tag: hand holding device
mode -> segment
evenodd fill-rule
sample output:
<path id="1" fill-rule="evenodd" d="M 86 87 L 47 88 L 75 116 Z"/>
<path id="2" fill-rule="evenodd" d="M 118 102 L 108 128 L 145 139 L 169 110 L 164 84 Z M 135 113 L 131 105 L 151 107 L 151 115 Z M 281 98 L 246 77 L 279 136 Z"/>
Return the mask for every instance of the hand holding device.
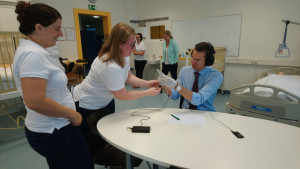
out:
<path id="1" fill-rule="evenodd" d="M 153 87 L 148 89 L 150 97 L 151 96 L 155 96 L 159 94 L 161 90 L 161 88 Z"/>
<path id="2" fill-rule="evenodd" d="M 167 76 L 163 73 L 161 71 L 157 70 L 159 74 L 158 80 L 160 85 L 163 86 L 165 86 L 173 88 L 177 85 L 177 81 L 176 81 L 172 78 Z"/>
<path id="3" fill-rule="evenodd" d="M 157 87 L 159 87 L 159 83 L 158 80 L 150 80 L 148 81 L 147 82 L 148 88 L 155 87 L 159 88 Z"/>

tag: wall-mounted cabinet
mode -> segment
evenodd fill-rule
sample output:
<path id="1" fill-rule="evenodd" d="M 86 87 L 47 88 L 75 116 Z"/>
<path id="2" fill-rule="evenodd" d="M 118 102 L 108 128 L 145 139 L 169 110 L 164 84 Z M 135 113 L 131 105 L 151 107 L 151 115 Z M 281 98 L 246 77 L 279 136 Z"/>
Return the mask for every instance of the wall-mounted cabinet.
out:
<path id="1" fill-rule="evenodd" d="M 165 25 L 162 25 L 158 26 L 152 26 L 150 27 L 151 39 L 163 39 L 163 35 L 165 31 Z"/>

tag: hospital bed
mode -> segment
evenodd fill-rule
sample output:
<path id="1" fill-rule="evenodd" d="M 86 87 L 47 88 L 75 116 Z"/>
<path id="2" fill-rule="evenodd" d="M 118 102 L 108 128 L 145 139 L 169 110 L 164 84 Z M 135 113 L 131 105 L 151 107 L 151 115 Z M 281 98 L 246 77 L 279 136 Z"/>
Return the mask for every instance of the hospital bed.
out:
<path id="1" fill-rule="evenodd" d="M 278 67 L 269 70 L 262 74 L 262 78 L 258 79 L 255 83 L 251 84 L 242 85 L 235 88 L 231 91 L 230 99 L 229 103 L 226 103 L 227 109 L 227 113 L 236 114 L 258 118 L 275 121 L 291 125 L 300 127 L 300 68 L 284 67 Z M 287 75 L 278 75 L 279 72 L 283 72 Z"/>
<path id="2" fill-rule="evenodd" d="M 9 109 L 13 108 L 17 108 L 21 106 L 24 106 L 21 98 L 17 90 L 16 85 L 14 80 L 13 69 L 13 58 L 16 49 L 19 44 L 19 39 L 23 38 L 24 37 L 21 33 L 17 32 L 0 32 L 0 111 L 1 115 L 7 115 L 15 124 L 16 122 L 17 127 L 13 128 L 1 128 L 3 126 L 0 126 L 0 130 L 1 129 L 15 129 L 22 128 L 22 126 L 20 126 L 20 120 L 24 120 L 24 116 L 19 116 L 16 118 L 12 117 L 8 111 Z M 11 104 L 12 99 L 15 99 L 15 104 Z"/>

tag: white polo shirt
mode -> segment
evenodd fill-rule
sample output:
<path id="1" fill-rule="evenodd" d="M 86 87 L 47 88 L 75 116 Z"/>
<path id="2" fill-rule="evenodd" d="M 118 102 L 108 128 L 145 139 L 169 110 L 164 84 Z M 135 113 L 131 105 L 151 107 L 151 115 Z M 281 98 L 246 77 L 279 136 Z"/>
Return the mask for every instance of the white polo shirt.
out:
<path id="1" fill-rule="evenodd" d="M 130 69 L 130 61 L 129 57 L 125 57 L 125 64 L 124 68 L 120 67 L 117 63 L 113 62 L 103 62 L 102 59 L 107 57 L 107 53 L 100 58 L 96 57 L 91 66 L 90 72 L 89 73 L 82 83 L 76 86 L 73 92 L 73 97 L 75 102 L 79 101 L 79 107 L 91 110 L 94 110 L 102 108 L 108 105 L 113 98 L 114 97 L 111 91 L 116 91 L 121 89 L 125 87 L 125 83 L 128 77 L 128 72 Z"/>
<path id="2" fill-rule="evenodd" d="M 46 48 L 47 51 L 49 52 L 56 63 L 54 64 L 64 71 L 65 73 L 65 69 L 61 64 L 59 60 L 59 57 L 61 57 L 59 51 L 58 47 L 57 46 L 53 46 L 53 47 Z"/>
<path id="3" fill-rule="evenodd" d="M 23 97 L 21 82 L 21 78 L 28 77 L 34 77 L 38 78 L 47 79 L 46 97 L 47 97 L 64 106 L 71 108 L 75 110 L 75 105 L 70 92 L 67 87 L 67 78 L 65 74 L 59 67 L 56 62 L 53 58 L 49 52 L 39 45 L 29 40 L 21 39 L 20 44 L 16 51 L 14 58 L 14 70 L 14 77 L 19 93 Z M 52 133 L 55 128 L 59 129 L 71 123 L 69 120 L 64 118 L 51 117 L 41 114 L 30 109 L 25 105 L 27 110 L 27 114 L 25 120 L 25 124 L 28 129 L 35 132 L 44 133 Z"/>
<path id="4" fill-rule="evenodd" d="M 136 49 L 136 51 L 141 52 L 139 51 L 145 50 L 146 52 L 146 47 L 144 42 L 141 41 L 140 44 L 136 43 L 135 45 Z M 144 55 L 135 55 L 135 60 L 146 60 L 146 53 L 145 51 Z"/>

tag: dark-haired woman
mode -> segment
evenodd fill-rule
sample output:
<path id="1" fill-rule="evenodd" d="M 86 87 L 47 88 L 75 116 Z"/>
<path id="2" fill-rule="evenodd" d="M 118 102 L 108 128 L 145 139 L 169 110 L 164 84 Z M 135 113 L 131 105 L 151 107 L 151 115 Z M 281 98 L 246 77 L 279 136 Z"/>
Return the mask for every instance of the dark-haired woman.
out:
<path id="1" fill-rule="evenodd" d="M 27 109 L 27 113 L 25 121 L 25 131 L 28 142 L 33 149 L 41 155 L 45 157 L 50 169 L 93 169 L 94 165 L 93 160 L 90 154 L 86 143 L 76 126 L 81 124 L 82 118 L 80 114 L 75 111 L 75 105 L 70 92 L 67 88 L 67 79 L 65 74 L 60 68 L 56 62 L 57 62 L 46 49 L 47 48 L 55 45 L 59 36 L 62 36 L 61 27 L 62 18 L 59 12 L 55 9 L 47 5 L 38 3 L 36 4 L 31 4 L 20 0 L 16 6 L 17 19 L 20 23 L 19 31 L 25 35 L 27 39 L 21 39 L 17 50 L 14 57 L 14 77 L 19 92 L 22 96 Z"/>
<path id="2" fill-rule="evenodd" d="M 147 62 L 146 56 L 145 51 L 146 53 L 146 47 L 144 42 L 142 42 L 143 38 L 142 34 L 141 33 L 137 33 L 136 36 L 135 50 L 133 50 L 133 54 L 135 55 L 135 59 L 134 61 L 136 72 L 136 76 L 141 79 L 143 79 L 143 73 L 145 66 Z M 134 86 L 132 87 L 134 88 L 138 88 L 140 87 Z"/>

